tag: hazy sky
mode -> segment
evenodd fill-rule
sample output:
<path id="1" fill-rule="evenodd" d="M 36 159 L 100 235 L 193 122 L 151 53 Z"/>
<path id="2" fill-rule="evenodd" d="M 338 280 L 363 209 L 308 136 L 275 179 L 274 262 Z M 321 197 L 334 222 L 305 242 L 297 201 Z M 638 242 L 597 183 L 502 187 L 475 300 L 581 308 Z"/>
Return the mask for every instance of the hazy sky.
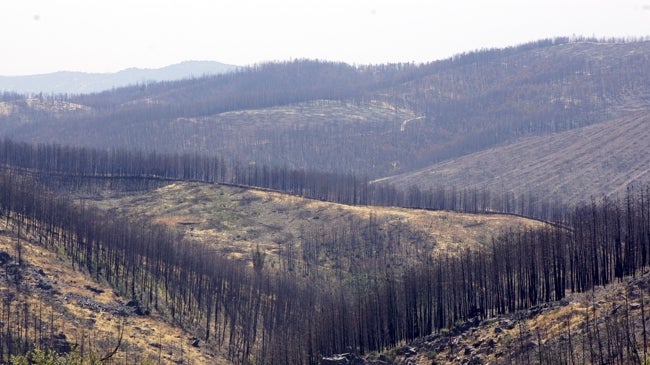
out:
<path id="1" fill-rule="evenodd" d="M 153 68 L 189 60 L 212 60 L 239 65 L 299 58 L 313 58 L 360 64 L 395 62 L 426 62 L 477 49 L 514 45 L 547 37 L 579 35 L 603 37 L 650 36 L 650 0 L 345 0 L 0 0 L 0 75 L 34 74 L 65 70 L 96 72 L 111 72 L 130 67 Z"/>

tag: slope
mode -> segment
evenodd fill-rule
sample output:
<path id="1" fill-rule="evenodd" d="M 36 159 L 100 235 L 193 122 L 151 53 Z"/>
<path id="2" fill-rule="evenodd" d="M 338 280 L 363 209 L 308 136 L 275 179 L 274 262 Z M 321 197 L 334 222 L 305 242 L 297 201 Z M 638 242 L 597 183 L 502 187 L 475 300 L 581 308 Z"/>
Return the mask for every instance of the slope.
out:
<path id="1" fill-rule="evenodd" d="M 414 170 L 438 162 L 534 136 L 556 133 L 619 117 L 629 108 L 648 107 L 650 42 L 603 42 L 583 40 L 555 39 L 496 50 L 478 51 L 423 65 L 352 66 L 338 63 L 304 60 L 260 65 L 229 74 L 181 81 L 157 83 L 65 98 L 67 110 L 47 112 L 50 101 L 30 104 L 14 95 L 6 95 L 0 110 L 0 134 L 19 140 L 110 148 L 117 147 L 150 151 L 219 155 L 246 164 L 295 167 L 378 178 Z"/>
<path id="2" fill-rule="evenodd" d="M 131 194 L 111 197 L 115 204 L 105 204 L 101 212 L 79 197 L 72 202 L 43 190 L 26 176 L 19 177 L 16 170 L 1 179 L 3 219 L 17 221 L 17 235 L 0 257 L 13 283 L 22 276 L 13 261 L 21 262 L 27 249 L 23 242 L 29 239 L 71 254 L 76 265 L 115 284 L 121 294 L 135 299 L 136 312 L 161 308 L 181 323 L 228 348 L 228 356 L 243 363 L 251 359 L 272 363 L 313 363 L 318 356 L 358 348 L 360 352 L 377 351 L 449 327 L 476 316 L 484 318 L 546 306 L 550 301 L 564 299 L 568 291 L 589 291 L 595 285 L 607 285 L 644 271 L 650 259 L 647 249 L 649 207 L 647 188 L 614 202 L 585 207 L 567 215 L 574 218 L 567 227 L 507 231 L 479 250 L 465 250 L 461 238 L 458 246 L 463 252 L 426 257 L 436 243 L 432 236 L 457 219 L 471 218 L 460 225 L 464 229 L 479 230 L 491 224 L 474 216 L 429 215 L 423 211 L 373 210 L 332 205 L 329 210 L 316 201 L 296 198 L 299 213 L 305 207 L 308 214 L 287 215 L 285 201 L 291 198 L 271 191 L 244 191 L 239 188 L 194 184 L 173 184 L 159 189 L 153 194 Z M 274 237 L 250 230 L 266 224 L 273 233 L 281 225 L 288 227 L 297 220 L 301 246 L 316 249 L 287 249 L 285 272 L 262 268 L 266 257 L 262 241 L 251 253 L 254 271 L 225 255 L 218 245 L 208 246 L 220 237 L 198 240 L 211 226 L 224 225 L 226 247 L 239 236 Z M 621 350 L 611 345 L 622 337 L 623 322 L 606 324 L 608 352 Z M 178 228 L 175 234 L 134 217 L 146 214 L 145 218 Z M 333 271 L 338 275 L 333 282 L 312 280 L 312 274 Z M 534 345 L 523 326 L 519 327 L 520 345 Z M 18 323 L 11 332 L 23 337 L 39 330 L 27 331 Z M 376 276 L 361 265 L 367 261 L 380 270 Z M 417 263 L 418 256 L 426 260 L 403 271 L 397 264 Z M 477 341 L 472 347 L 482 349 L 494 345 Z M 643 311 L 643 301 L 638 305 L 630 304 L 629 309 Z M 179 233 L 187 237 L 198 236 L 196 241 L 180 239 Z M 240 221 L 244 229 L 228 230 Z M 101 194 L 93 196 L 97 202 L 106 201 Z M 395 255 L 381 246 L 396 247 Z M 31 269 L 30 276 L 45 275 Z M 422 219 L 407 214 L 424 213 Z M 557 334 L 552 326 L 542 330 Z M 32 231 L 44 235 L 29 237 Z M 631 354 L 633 346 L 623 344 Z M 14 260 L 8 251 L 17 252 Z M 612 313 L 622 310 L 613 306 Z"/>
<path id="3" fill-rule="evenodd" d="M 316 278 L 353 277 L 360 273 L 369 273 L 388 266 L 400 270 L 426 261 L 433 255 L 455 255 L 463 251 L 489 245 L 491 237 L 515 227 L 540 227 L 543 223 L 509 215 L 484 215 L 387 207 L 351 206 L 318 201 L 269 191 L 200 183 L 176 183 L 148 192 L 94 197 L 90 202 L 115 214 L 130 217 L 143 217 L 152 222 L 166 225 L 180 232 L 185 238 L 201 242 L 230 258 L 252 266 L 255 250 L 261 250 L 265 256 L 265 265 L 270 269 L 289 271 Z"/>
<path id="4" fill-rule="evenodd" d="M 331 271 L 345 281 L 370 277 L 371 271 L 362 271 L 370 267 L 398 272 L 434 252 L 450 251 L 449 257 L 473 244 L 481 245 L 493 231 L 500 232 L 510 223 L 535 226 L 539 223 L 508 216 L 476 216 L 443 212 L 410 211 L 403 209 L 374 209 L 367 207 L 349 207 L 283 195 L 272 192 L 204 184 L 171 184 L 148 194 L 130 194 L 96 202 L 110 211 L 100 221 L 108 224 L 122 216 L 134 222 L 135 236 L 147 225 L 135 217 L 145 214 L 149 220 L 174 227 L 187 238 L 170 236 L 193 257 L 197 256 L 189 239 L 194 238 L 203 246 L 203 254 L 215 258 L 242 249 L 245 263 L 263 248 L 268 255 L 268 266 L 278 257 L 268 247 L 267 239 L 273 239 L 272 248 L 280 245 L 291 247 L 290 234 L 297 231 L 301 236 L 295 243 L 294 259 L 290 257 L 291 250 L 283 249 L 287 264 L 280 262 L 278 279 L 287 278 L 298 285 L 309 275 L 310 289 L 333 285 Z M 116 294 L 119 290 L 90 280 L 110 276 L 105 269 L 95 270 L 100 266 L 80 264 L 78 259 L 69 260 L 64 253 L 72 242 L 83 246 L 86 256 L 94 251 L 98 260 L 110 260 L 114 255 L 105 248 L 93 247 L 81 231 L 69 234 L 42 223 L 31 224 L 24 214 L 7 214 L 0 255 L 5 271 L 3 284 L 6 301 L 3 312 L 7 319 L 4 340 L 17 338 L 24 343 L 52 340 L 54 332 L 66 347 L 75 341 L 86 352 L 107 353 L 118 340 L 113 336 L 123 318 L 126 337 L 116 358 L 131 361 L 145 359 L 197 363 L 223 362 L 218 352 L 210 348 L 211 342 L 187 349 L 201 330 L 201 314 L 189 312 L 192 317 L 191 335 L 165 324 L 161 307 L 140 302 L 147 299 L 140 294 Z M 316 254 L 316 261 L 309 261 L 313 251 L 305 250 L 303 244 L 310 241 L 316 246 L 327 241 L 316 242 L 319 236 L 325 236 L 334 232 L 332 244 Z M 96 214 L 87 199 L 76 207 L 83 218 Z M 275 268 L 267 266 L 253 282 L 274 278 Z M 152 253 L 175 256 L 161 240 Z M 190 277 L 180 274 L 184 286 L 192 286 Z M 370 258 L 376 253 L 382 255 L 383 266 Z M 452 241 L 437 248 L 437 237 L 444 244 L 449 234 Z M 205 289 L 192 289 L 192 295 L 205 294 Z M 392 243 L 383 232 L 390 232 L 397 241 Z M 89 228 L 78 216 L 74 223 Z M 138 239 L 129 237 L 131 249 Z M 47 324 L 43 313 L 54 319 Z M 219 301 L 232 297 L 218 294 Z M 106 234 L 117 230 L 107 226 Z M 149 264 L 151 260 L 145 259 L 139 265 Z M 235 261 L 243 255 L 231 255 Z M 236 247 L 241 240 L 245 247 Z M 50 253 L 45 247 L 56 248 Z M 371 262 L 371 266 L 356 265 Z M 65 328 L 62 323 L 73 323 Z M 318 280 L 322 275 L 327 282 Z M 217 264 L 213 269 L 225 267 Z M 229 281 L 228 288 L 236 283 Z"/>
<path id="5" fill-rule="evenodd" d="M 375 183 L 386 183 L 402 186 L 416 185 L 424 189 L 439 186 L 453 186 L 471 189 L 486 189 L 496 192 L 508 192 L 516 195 L 532 193 L 541 200 L 561 200 L 566 203 L 575 203 L 604 195 L 622 194 L 629 184 L 642 185 L 650 180 L 650 116 L 647 112 L 643 111 L 594 125 L 541 137 L 532 137 L 516 143 L 491 149 L 439 163 L 418 171 L 375 181 Z"/>
<path id="6" fill-rule="evenodd" d="M 193 335 L 172 324 L 157 313 L 143 313 L 137 303 L 118 295 L 116 291 L 105 283 L 97 282 L 86 272 L 73 264 L 62 252 L 51 252 L 39 243 L 42 239 L 36 232 L 26 232 L 8 219 L 0 233 L 0 265 L 5 273 L 0 278 L 0 293 L 3 299 L 2 313 L 3 317 L 2 335 L 0 339 L 0 361 L 6 361 L 9 354 L 24 342 L 23 352 L 33 345 L 46 349 L 51 348 L 63 354 L 76 348 L 80 355 L 102 357 L 110 353 L 119 344 L 118 351 L 110 358 L 117 363 L 149 363 L 172 364 L 177 363 L 202 364 L 215 362 L 228 363 L 217 351 L 206 346 L 192 347 Z"/>
<path id="7" fill-rule="evenodd" d="M 375 354 L 368 357 L 368 363 L 381 359 L 398 364 L 512 364 L 603 363 L 646 364 L 650 358 L 647 335 L 650 274 L 647 272 L 635 278 L 629 278 L 605 287 L 599 287 L 589 293 L 572 294 L 560 301 L 553 302 L 508 315 L 503 315 L 484 320 L 475 319 L 461 323 L 448 331 L 424 337 L 381 354 Z"/>

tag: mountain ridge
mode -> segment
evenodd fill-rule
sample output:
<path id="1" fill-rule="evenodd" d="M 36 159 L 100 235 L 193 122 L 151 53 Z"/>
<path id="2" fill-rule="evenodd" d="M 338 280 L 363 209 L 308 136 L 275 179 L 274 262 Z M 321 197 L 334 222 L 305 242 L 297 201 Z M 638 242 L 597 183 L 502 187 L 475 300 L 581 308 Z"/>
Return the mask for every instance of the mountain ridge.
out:
<path id="1" fill-rule="evenodd" d="M 126 86 L 154 81 L 165 81 L 178 80 L 193 77 L 199 77 L 235 71 L 239 67 L 214 61 L 184 61 L 179 63 L 157 68 L 143 68 L 131 67 L 115 72 L 98 73 L 94 72 L 70 71 L 60 71 L 49 73 L 29 75 L 9 76 L 0 76 L 0 90 L 11 91 L 26 94 L 71 94 L 94 93 Z"/>
<path id="2" fill-rule="evenodd" d="M 371 180 L 398 175 L 493 148 L 519 142 L 532 137 L 547 136 L 647 111 L 650 107 L 650 82 L 650 42 L 594 42 L 559 39 L 539 41 L 516 47 L 467 53 L 445 60 L 420 65 L 408 64 L 353 66 L 342 63 L 306 60 L 256 65 L 227 74 L 114 89 L 95 94 L 23 99 L 19 96 L 3 95 L 0 104 L 0 135 L 19 141 L 34 143 L 50 143 L 106 149 L 120 148 L 167 153 L 196 153 L 220 157 L 246 165 L 307 169 L 339 174 L 350 174 Z M 616 175 L 618 170 L 601 170 Z M 635 147 L 643 151 L 644 142 Z M 599 195 L 609 191 L 588 192 Z"/>

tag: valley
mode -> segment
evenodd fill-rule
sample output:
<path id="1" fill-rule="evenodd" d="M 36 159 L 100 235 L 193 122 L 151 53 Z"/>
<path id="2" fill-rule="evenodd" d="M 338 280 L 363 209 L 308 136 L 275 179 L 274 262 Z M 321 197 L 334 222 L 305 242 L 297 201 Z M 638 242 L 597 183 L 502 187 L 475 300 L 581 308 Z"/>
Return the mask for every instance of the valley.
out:
<path id="1" fill-rule="evenodd" d="M 646 40 L 602 40 L 574 37 L 549 39 L 506 48 L 475 51 L 424 64 L 357 65 L 305 59 L 260 64 L 217 75 L 133 85 L 85 94 L 22 95 L 14 92 L 0 93 L 0 326 L 0 363 L 26 363 L 45 353 L 51 361 L 83 363 L 392 365 L 396 364 L 535 364 L 580 363 L 643 364 L 648 363 L 647 314 L 650 256 L 650 89 L 650 43 Z"/>

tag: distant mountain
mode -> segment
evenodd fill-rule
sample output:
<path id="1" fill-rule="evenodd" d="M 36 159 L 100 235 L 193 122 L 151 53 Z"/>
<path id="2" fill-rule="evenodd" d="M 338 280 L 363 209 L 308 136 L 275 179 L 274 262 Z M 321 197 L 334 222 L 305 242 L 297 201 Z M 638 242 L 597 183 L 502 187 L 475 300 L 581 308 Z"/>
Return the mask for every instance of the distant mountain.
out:
<path id="1" fill-rule="evenodd" d="M 186 61 L 180 63 L 156 69 L 147 69 L 131 68 L 113 73 L 92 73 L 65 71 L 37 75 L 15 76 L 0 76 L 0 90 L 17 92 L 24 94 L 36 94 L 40 93 L 49 94 L 77 94 L 98 92 L 115 88 L 155 81 L 168 81 L 226 73 L 237 69 L 239 67 L 212 61 Z"/>

